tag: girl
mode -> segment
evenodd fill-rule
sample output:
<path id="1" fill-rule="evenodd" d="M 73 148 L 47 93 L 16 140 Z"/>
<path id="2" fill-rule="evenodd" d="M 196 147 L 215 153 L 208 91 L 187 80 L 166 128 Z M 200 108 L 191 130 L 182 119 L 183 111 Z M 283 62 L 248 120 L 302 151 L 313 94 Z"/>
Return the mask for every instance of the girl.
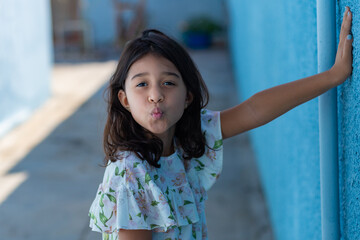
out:
<path id="1" fill-rule="evenodd" d="M 265 124 L 300 104 L 314 98 L 345 81 L 352 71 L 352 40 L 350 29 L 352 16 L 348 7 L 344 15 L 335 63 L 330 70 L 316 75 L 269 89 L 256 94 L 239 105 L 221 112 L 215 112 L 204 109 L 208 101 L 208 92 L 200 74 L 188 54 L 178 43 L 157 30 L 147 30 L 138 38 L 127 44 L 120 59 L 115 73 L 110 80 L 109 91 L 108 117 L 104 133 L 104 147 L 107 165 L 103 181 L 100 185 L 95 199 L 90 210 L 90 225 L 92 229 L 103 233 L 103 239 L 184 239 L 207 239 L 207 233 L 204 209 L 204 204 L 207 197 L 206 192 L 218 178 L 222 165 L 222 140 Z"/>

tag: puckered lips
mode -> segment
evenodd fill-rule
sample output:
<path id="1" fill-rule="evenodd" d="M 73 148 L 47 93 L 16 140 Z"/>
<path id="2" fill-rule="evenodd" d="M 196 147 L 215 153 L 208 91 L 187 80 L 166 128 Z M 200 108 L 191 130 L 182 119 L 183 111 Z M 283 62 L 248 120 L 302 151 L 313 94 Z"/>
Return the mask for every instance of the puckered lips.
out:
<path id="1" fill-rule="evenodd" d="M 163 114 L 163 113 L 160 108 L 157 107 L 155 108 L 151 111 L 151 116 L 156 120 L 158 120 L 162 118 Z"/>

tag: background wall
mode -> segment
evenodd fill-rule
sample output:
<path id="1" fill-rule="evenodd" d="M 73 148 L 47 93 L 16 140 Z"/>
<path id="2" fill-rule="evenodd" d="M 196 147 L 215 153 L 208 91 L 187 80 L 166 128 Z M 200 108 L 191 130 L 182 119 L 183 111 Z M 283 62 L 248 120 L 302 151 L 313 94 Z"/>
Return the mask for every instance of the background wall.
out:
<path id="1" fill-rule="evenodd" d="M 50 9 L 49 2 L 45 0 L 36 0 L 32 1 L 22 0 L 1 0 L 0 3 L 0 136 L 17 124 L 26 119 L 34 109 L 42 103 L 49 96 L 50 75 L 52 58 L 50 24 Z"/>
<path id="2" fill-rule="evenodd" d="M 224 10 L 225 10 L 224 2 L 217 0 L 198 0 L 194 1 L 190 0 L 184 0 L 178 1 L 170 0 L 146 0 L 146 26 L 149 28 L 157 28 L 176 38 L 180 38 L 180 28 L 182 23 L 189 18 L 195 16 L 205 14 L 208 16 L 221 23 L 225 23 L 226 19 Z M 83 15 L 93 29 L 95 45 L 112 44 L 116 38 L 116 13 L 113 6 L 112 0 L 82 0 L 82 9 Z M 122 2 L 139 2 L 139 0 L 128 0 Z M 128 18 L 132 17 L 131 11 L 128 14 Z"/>
<path id="3" fill-rule="evenodd" d="M 360 60 L 359 46 L 360 36 L 360 2 L 356 0 L 340 0 L 337 13 L 338 25 L 338 33 L 340 29 L 343 12 L 345 6 L 349 6 L 353 13 L 352 32 L 354 37 L 353 46 L 353 75 L 343 85 L 338 88 L 339 138 L 339 156 L 340 178 L 341 230 L 343 239 L 360 239 L 360 177 L 360 116 L 359 112 L 360 106 L 360 96 L 359 92 L 360 86 L 360 70 L 359 66 Z"/>
<path id="4" fill-rule="evenodd" d="M 299 0 L 293 1 L 278 0 L 269 2 L 264 0 L 258 0 L 247 2 L 232 0 L 228 0 L 227 4 L 230 11 L 230 36 L 234 67 L 239 90 L 243 101 L 258 91 L 269 87 L 311 75 L 317 73 L 316 0 L 304 2 Z M 251 135 L 258 159 L 258 164 L 271 215 L 273 226 L 277 239 L 321 239 L 320 193 L 319 180 L 318 105 L 315 99 L 293 110 L 267 125 L 252 131 Z M 349 5 L 353 13 L 353 20 L 352 31 L 354 37 L 353 48 L 353 74 L 345 83 L 338 88 L 339 150 L 340 215 L 342 239 L 360 239 L 360 233 L 360 127 L 359 107 L 360 103 L 359 56 L 359 21 L 360 2 L 353 0 L 337 0 L 337 30 L 339 34 L 344 7 Z"/>
<path id="5" fill-rule="evenodd" d="M 280 0 L 269 1 L 263 0 L 245 1 L 227 0 L 230 17 L 230 28 L 231 50 L 238 87 L 242 100 L 247 99 L 255 93 L 270 87 L 315 74 L 317 70 L 316 6 L 316 0 L 303 1 L 297 0 L 292 1 Z M 257 155 L 259 171 L 260 171 L 275 234 L 277 240 L 294 239 L 321 239 L 321 235 L 319 167 L 318 118 L 318 101 L 316 99 L 296 108 L 270 123 L 251 132 L 252 141 Z"/>

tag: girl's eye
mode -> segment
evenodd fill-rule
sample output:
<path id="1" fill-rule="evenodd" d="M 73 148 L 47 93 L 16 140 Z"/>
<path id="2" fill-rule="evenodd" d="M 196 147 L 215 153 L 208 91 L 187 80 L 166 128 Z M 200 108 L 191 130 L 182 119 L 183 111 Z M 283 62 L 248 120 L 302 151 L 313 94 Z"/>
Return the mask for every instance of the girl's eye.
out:
<path id="1" fill-rule="evenodd" d="M 136 87 L 143 87 L 148 85 L 144 82 L 142 82 L 138 84 L 137 83 Z"/>
<path id="2" fill-rule="evenodd" d="M 171 86 L 176 85 L 172 82 L 166 81 L 168 82 L 164 82 L 164 85 L 169 86 Z"/>

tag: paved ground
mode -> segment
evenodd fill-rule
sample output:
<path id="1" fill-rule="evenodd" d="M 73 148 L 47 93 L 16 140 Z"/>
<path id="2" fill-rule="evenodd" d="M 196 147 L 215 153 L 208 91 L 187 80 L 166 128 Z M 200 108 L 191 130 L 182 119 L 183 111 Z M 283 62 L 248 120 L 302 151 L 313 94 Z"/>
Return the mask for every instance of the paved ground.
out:
<path id="1" fill-rule="evenodd" d="M 0 182 L 7 183 L 8 189 L 0 187 L 0 239 L 25 240 L 23 239 L 40 240 L 50 239 L 55 240 L 91 240 L 100 239 L 100 235 L 89 231 L 87 213 L 103 174 L 104 169 L 98 166 L 102 159 L 101 137 L 105 118 L 105 105 L 103 99 L 103 88 L 100 88 L 96 93 L 68 118 L 64 120 L 44 139 L 40 143 L 30 137 L 45 129 L 46 119 L 63 110 L 74 102 L 81 103 L 85 98 L 69 101 L 70 96 L 63 96 L 63 108 L 59 97 L 59 106 L 45 109 L 38 122 L 19 129 L 18 140 L 14 143 L 25 142 L 9 148 L 7 152 L 0 148 L 0 163 L 8 168 L 0 168 Z M 223 172 L 218 182 L 209 192 L 209 199 L 207 203 L 207 217 L 210 239 L 229 240 L 239 239 L 250 240 L 273 240 L 272 233 L 260 184 L 254 157 L 247 133 L 225 141 L 224 162 Z M 205 51 L 197 51 L 192 54 L 209 88 L 211 99 L 208 109 L 220 110 L 238 103 L 231 71 L 228 53 L 222 49 Z M 66 78 L 67 84 L 61 85 L 70 88 L 72 81 L 85 80 L 74 88 L 81 92 L 81 87 L 93 78 L 97 78 L 96 82 L 102 83 L 108 78 L 114 63 L 105 63 L 64 66 L 55 66 L 54 78 Z M 21 145 L 27 145 L 30 149 L 22 151 Z M 0 143 L 8 142 L 9 134 Z M 25 156 L 14 154 L 18 151 Z M 27 135 L 20 134 L 27 130 Z"/>

